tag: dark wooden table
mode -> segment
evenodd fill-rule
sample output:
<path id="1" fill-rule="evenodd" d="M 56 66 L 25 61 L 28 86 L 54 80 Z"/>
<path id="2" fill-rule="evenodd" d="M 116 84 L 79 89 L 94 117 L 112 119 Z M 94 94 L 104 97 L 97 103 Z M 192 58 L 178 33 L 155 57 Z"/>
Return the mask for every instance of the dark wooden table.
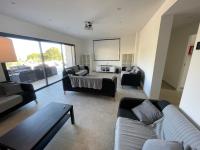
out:
<path id="1" fill-rule="evenodd" d="M 0 150 L 9 150 L 39 150 L 43 149 L 49 142 L 57 132 L 64 124 L 70 117 L 71 119 L 71 123 L 73 124 L 75 123 L 74 116 L 73 107 L 74 106 L 65 104 L 59 103 L 50 103 L 50 104 L 43 108 L 26 119 L 25 120 L 0 138 Z"/>

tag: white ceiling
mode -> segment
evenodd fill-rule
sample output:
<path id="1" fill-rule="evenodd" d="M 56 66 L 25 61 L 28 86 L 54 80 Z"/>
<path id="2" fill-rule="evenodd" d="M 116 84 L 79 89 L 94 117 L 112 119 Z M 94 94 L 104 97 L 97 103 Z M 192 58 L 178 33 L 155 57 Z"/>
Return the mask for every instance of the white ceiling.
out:
<path id="1" fill-rule="evenodd" d="M 145 24 L 161 5 L 165 0 L 0 0 L 0 12 L 1 14 L 9 16 L 43 26 L 57 31 L 78 37 L 83 38 L 88 38 L 93 39 L 98 38 L 102 38 L 119 37 L 123 35 L 132 34 L 138 30 L 145 25 Z M 84 30 L 84 21 L 93 21 L 93 31 Z"/>

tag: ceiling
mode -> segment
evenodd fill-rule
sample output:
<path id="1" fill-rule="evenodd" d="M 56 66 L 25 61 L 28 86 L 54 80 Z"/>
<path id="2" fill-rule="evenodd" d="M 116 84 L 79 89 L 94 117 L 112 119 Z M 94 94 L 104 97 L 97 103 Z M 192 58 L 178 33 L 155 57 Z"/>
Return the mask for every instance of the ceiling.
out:
<path id="1" fill-rule="evenodd" d="M 176 1 L 178 2 L 170 8 L 166 14 L 167 15 L 174 15 L 174 21 L 173 25 L 175 29 L 176 28 L 186 24 L 196 23 L 200 23 L 200 1 L 198 0 L 184 0 L 180 1 Z"/>
<path id="2" fill-rule="evenodd" d="M 119 37 L 123 35 L 132 34 L 139 30 L 142 26 L 143 27 L 165 0 L 2 0 L 0 3 L 0 13 L 4 15 L 12 17 L 33 23 L 39 25 L 64 33 L 77 37 L 91 39 L 100 38 L 104 38 Z M 93 21 L 93 31 L 84 30 L 84 21 Z"/>

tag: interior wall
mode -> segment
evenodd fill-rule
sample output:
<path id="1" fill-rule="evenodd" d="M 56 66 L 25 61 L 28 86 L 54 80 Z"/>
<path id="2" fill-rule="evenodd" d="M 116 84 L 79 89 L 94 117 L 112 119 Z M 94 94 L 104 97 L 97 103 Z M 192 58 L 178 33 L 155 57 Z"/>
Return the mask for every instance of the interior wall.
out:
<path id="1" fill-rule="evenodd" d="M 181 75 L 182 68 L 184 61 L 185 54 L 188 42 L 189 36 L 193 34 L 196 34 L 198 29 L 198 23 L 189 23 L 191 24 L 186 24 L 182 26 L 176 27 L 173 28 L 170 40 L 170 42 L 167 57 L 164 74 L 163 79 L 165 81 L 175 88 L 178 89 L 179 84 L 179 80 Z"/>
<path id="2" fill-rule="evenodd" d="M 0 32 L 4 32 L 9 33 L 26 36 L 44 39 L 50 40 L 63 42 L 73 44 L 75 44 L 76 54 L 76 58 L 78 64 L 79 62 L 80 54 L 82 50 L 83 40 L 81 39 L 66 35 L 67 34 L 60 33 L 46 28 L 41 26 L 36 25 L 23 21 L 3 15 L 0 14 L 0 21 L 1 19 L 0 28 Z M 0 67 L 0 81 L 5 79 L 2 73 L 2 69 Z"/>
<path id="3" fill-rule="evenodd" d="M 120 37 L 120 61 L 94 61 L 93 48 L 93 40 L 90 40 L 86 41 L 85 51 L 82 53 L 86 54 L 90 54 L 91 62 L 91 66 L 90 66 L 94 72 L 96 70 L 96 66 L 101 65 L 112 65 L 121 67 L 122 61 L 121 63 L 122 59 L 122 54 L 129 53 L 134 53 L 136 57 L 136 52 L 137 54 L 135 47 L 135 35 L 126 35 L 128 36 L 124 36 Z"/>
<path id="4" fill-rule="evenodd" d="M 161 70 L 165 67 L 161 68 L 162 66 L 161 64 L 159 67 L 159 63 L 163 64 L 165 60 L 166 59 L 161 60 L 164 56 L 165 59 L 165 55 L 166 52 L 162 50 L 162 46 L 161 44 L 159 47 L 160 49 L 158 49 L 158 43 L 160 30 L 160 27 L 163 14 L 173 5 L 178 1 L 176 0 L 168 0 L 163 3 L 163 4 L 159 9 L 148 22 L 141 30 L 138 34 L 139 34 L 138 39 L 139 46 L 138 47 L 138 65 L 143 69 L 145 73 L 144 90 L 146 94 L 149 98 L 158 98 L 160 89 L 159 90 L 160 85 L 159 85 L 162 79 L 162 71 L 159 71 L 159 69 Z M 155 68 L 155 65 L 156 59 L 161 61 L 157 63 L 158 67 L 159 68 Z M 168 34 L 169 27 L 165 32 L 166 33 L 162 33 L 162 36 L 166 36 L 163 34 Z M 157 55 L 162 57 L 159 57 L 156 58 L 156 54 L 159 54 Z M 164 49 L 166 48 L 166 45 L 163 45 Z M 156 52 L 160 50 L 161 54 Z M 153 80 L 153 75 L 157 75 L 154 78 Z M 163 57 L 162 55 L 162 51 L 163 53 Z M 164 39 L 166 38 L 161 37 Z M 156 74 L 157 72 L 158 71 L 158 74 Z"/>
<path id="5" fill-rule="evenodd" d="M 193 120 L 200 126 L 200 117 L 199 113 L 200 99 L 199 84 L 200 86 L 200 70 L 199 66 L 200 62 L 200 50 L 196 50 L 197 41 L 198 42 L 200 42 L 200 24 L 199 27 L 196 42 L 194 51 L 192 56 L 190 65 L 188 73 L 186 80 L 185 86 L 183 92 L 183 93 L 180 104 L 180 108 Z"/>

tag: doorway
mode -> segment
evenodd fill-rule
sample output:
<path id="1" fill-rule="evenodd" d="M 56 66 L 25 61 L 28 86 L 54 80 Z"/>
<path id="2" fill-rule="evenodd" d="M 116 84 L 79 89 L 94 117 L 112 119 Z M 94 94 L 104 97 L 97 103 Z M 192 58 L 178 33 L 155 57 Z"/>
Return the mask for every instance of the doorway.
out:
<path id="1" fill-rule="evenodd" d="M 198 28 L 199 23 L 194 22 L 185 24 L 177 24 L 177 20 L 181 19 L 179 17 L 181 16 L 176 16 L 175 18 L 174 16 L 174 21 L 169 45 L 168 50 L 165 67 L 162 82 L 160 94 L 160 99 L 165 99 L 169 101 L 171 103 L 178 106 L 180 102 L 186 79 L 192 55 L 193 49 L 195 43 L 196 35 Z"/>

